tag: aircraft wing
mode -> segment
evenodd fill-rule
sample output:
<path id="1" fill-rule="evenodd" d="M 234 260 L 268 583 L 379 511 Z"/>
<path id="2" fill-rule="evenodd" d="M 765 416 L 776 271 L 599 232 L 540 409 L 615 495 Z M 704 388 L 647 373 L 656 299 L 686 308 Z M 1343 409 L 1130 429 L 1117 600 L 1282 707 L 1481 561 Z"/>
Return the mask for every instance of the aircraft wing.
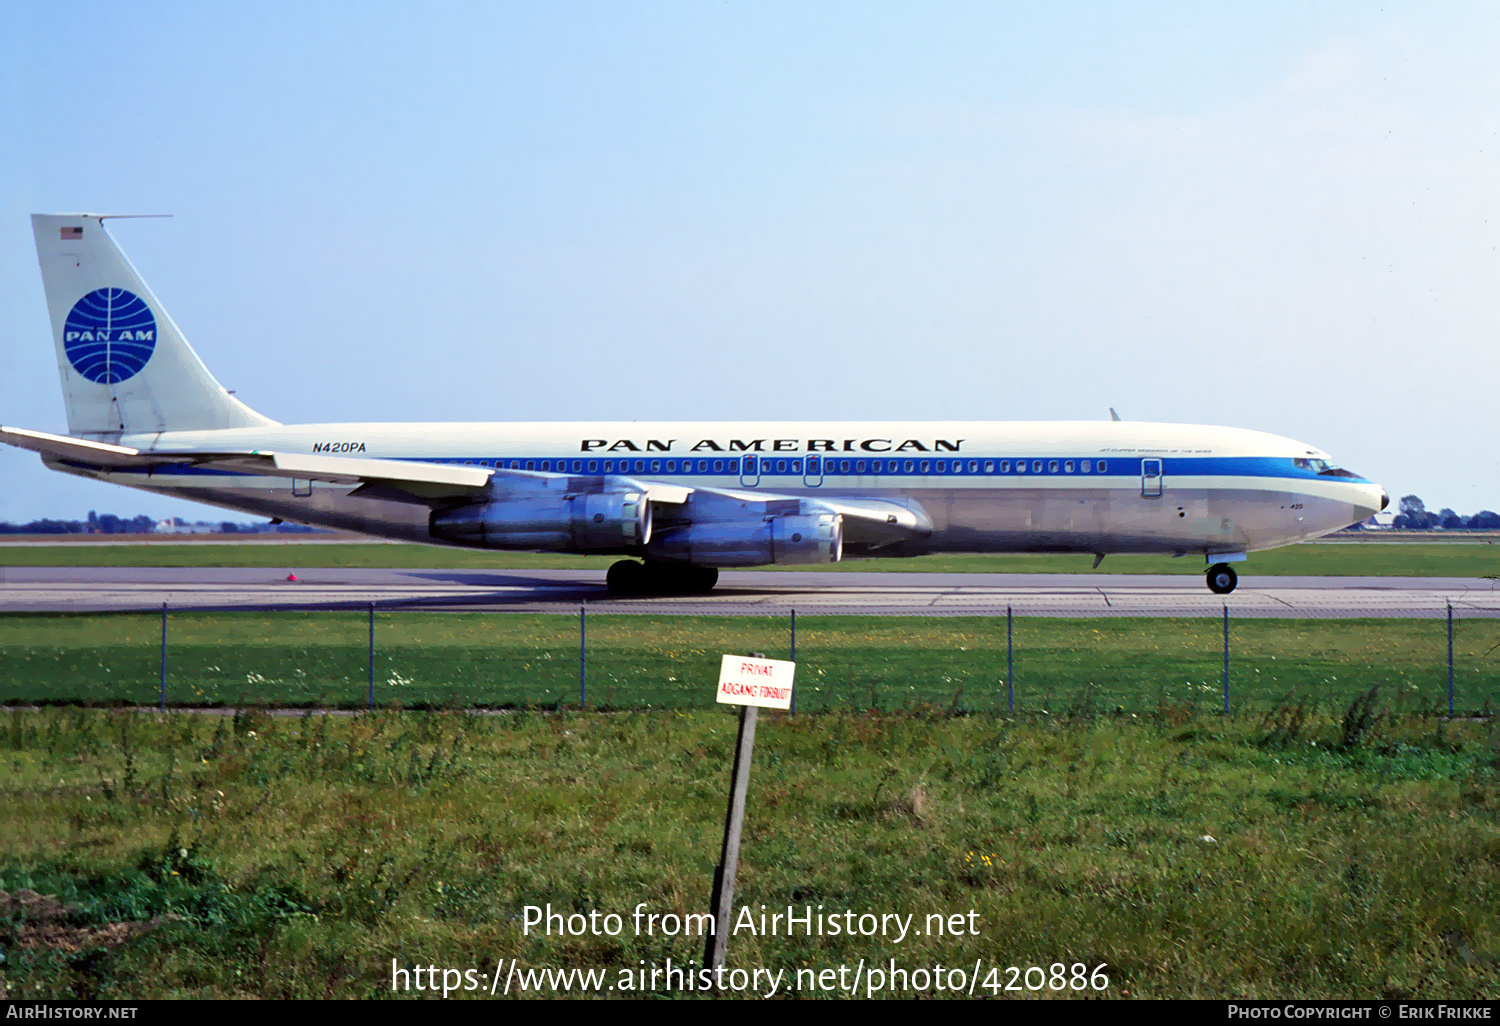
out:
<path id="1" fill-rule="evenodd" d="M 931 535 L 933 527 L 925 512 L 914 502 L 875 497 L 786 495 L 758 490 L 701 488 L 623 476 L 584 476 L 420 461 L 316 455 L 255 450 L 231 451 L 164 451 L 146 450 L 0 425 L 0 441 L 36 452 L 46 459 L 103 471 L 139 470 L 184 464 L 252 475 L 318 481 L 350 486 L 357 494 L 437 506 L 522 497 L 544 493 L 570 493 L 622 489 L 642 492 L 671 522 L 688 523 L 698 521 L 728 522 L 798 511 L 841 515 L 847 540 L 870 548 Z"/>
<path id="2" fill-rule="evenodd" d="M 580 479 L 576 476 L 420 461 L 316 455 L 255 450 L 231 451 L 163 451 L 145 450 L 28 430 L 0 426 L 0 441 L 39 453 L 45 458 L 100 470 L 135 470 L 183 464 L 254 475 L 328 482 L 352 486 L 364 494 L 439 504 L 536 489 L 555 490 L 588 490 L 599 477 Z M 652 502 L 682 504 L 693 489 L 678 485 L 610 477 L 646 493 Z"/>

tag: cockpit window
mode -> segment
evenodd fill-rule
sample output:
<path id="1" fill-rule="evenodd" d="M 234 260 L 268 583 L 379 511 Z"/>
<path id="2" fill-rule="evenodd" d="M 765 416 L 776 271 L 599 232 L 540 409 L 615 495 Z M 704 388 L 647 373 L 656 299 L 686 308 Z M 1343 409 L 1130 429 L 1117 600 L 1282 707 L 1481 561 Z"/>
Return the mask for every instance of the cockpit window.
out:
<path id="1" fill-rule="evenodd" d="M 1331 465 L 1328 461 L 1320 459 L 1313 459 L 1293 458 L 1293 465 L 1299 469 L 1310 470 L 1321 476 L 1329 476 L 1349 478 L 1358 478 L 1356 474 L 1345 469 Z"/>

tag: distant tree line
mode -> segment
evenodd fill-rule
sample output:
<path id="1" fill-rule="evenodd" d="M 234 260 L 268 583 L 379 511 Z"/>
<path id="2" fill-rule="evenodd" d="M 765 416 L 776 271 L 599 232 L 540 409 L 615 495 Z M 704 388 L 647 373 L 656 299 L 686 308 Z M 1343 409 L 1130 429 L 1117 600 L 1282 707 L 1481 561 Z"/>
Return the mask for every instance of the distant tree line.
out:
<path id="1" fill-rule="evenodd" d="M 91 509 L 86 520 L 62 520 L 46 518 L 23 523 L 0 522 L 0 535 L 148 534 L 156 532 L 163 522 L 146 515 L 139 515 L 127 518 L 111 514 L 98 514 Z M 200 521 L 194 524 L 175 518 L 162 533 L 175 533 L 194 527 L 219 533 L 310 533 L 319 530 L 298 524 L 215 522 Z"/>
<path id="2" fill-rule="evenodd" d="M 1417 495 L 1406 495 L 1399 500 L 1398 512 L 1391 523 L 1394 529 L 1417 530 L 1442 529 L 1446 530 L 1469 529 L 1500 530 L 1500 514 L 1486 510 L 1465 518 L 1448 507 L 1436 512 L 1427 510 L 1423 501 Z"/>

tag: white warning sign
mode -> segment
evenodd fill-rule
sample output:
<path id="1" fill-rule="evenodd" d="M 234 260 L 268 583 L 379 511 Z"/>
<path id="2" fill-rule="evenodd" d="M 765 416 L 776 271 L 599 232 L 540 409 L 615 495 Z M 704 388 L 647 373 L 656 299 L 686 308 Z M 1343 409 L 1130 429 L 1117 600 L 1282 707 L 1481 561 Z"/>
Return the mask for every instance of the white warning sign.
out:
<path id="1" fill-rule="evenodd" d="M 795 667 L 795 662 L 728 655 L 723 655 L 717 697 L 719 703 L 746 705 L 786 710 L 790 710 Z"/>

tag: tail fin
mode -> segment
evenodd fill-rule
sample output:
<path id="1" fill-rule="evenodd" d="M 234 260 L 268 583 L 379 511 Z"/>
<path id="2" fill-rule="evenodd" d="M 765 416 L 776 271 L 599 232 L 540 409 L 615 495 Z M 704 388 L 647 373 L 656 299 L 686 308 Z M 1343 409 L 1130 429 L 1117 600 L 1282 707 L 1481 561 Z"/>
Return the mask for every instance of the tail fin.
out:
<path id="1" fill-rule="evenodd" d="M 59 366 L 70 434 L 112 440 L 128 435 L 165 431 L 267 426 L 276 424 L 235 399 L 214 379 L 102 224 L 103 214 L 37 215 L 32 220 Z"/>

